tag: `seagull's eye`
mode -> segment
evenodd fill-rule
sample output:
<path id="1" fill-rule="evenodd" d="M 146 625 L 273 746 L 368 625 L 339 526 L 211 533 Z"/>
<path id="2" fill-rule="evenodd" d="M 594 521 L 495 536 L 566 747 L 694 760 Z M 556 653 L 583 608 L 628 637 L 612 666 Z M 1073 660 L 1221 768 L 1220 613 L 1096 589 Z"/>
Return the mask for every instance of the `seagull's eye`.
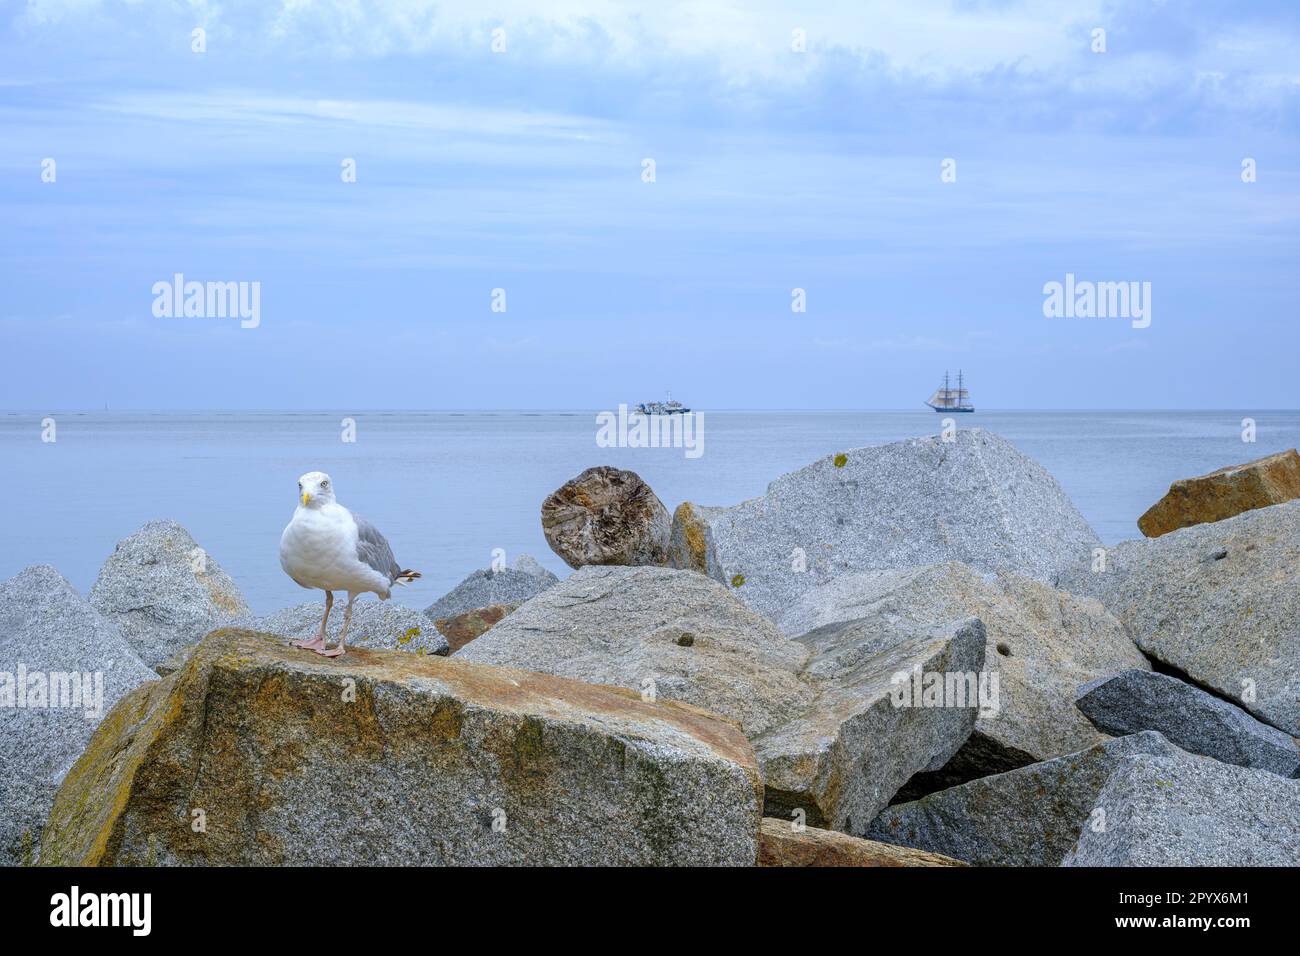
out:
<path id="1" fill-rule="evenodd" d="M 325 489 L 329 487 L 329 482 L 330 481 L 326 480 L 321 482 L 320 488 Z"/>

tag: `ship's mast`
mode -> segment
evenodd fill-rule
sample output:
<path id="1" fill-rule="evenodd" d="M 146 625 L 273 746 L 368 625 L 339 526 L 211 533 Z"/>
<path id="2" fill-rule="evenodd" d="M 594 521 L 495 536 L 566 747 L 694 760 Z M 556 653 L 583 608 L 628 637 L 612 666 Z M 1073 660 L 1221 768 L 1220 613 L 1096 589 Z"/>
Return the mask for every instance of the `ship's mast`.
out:
<path id="1" fill-rule="evenodd" d="M 957 396 L 957 406 L 961 408 L 962 402 L 963 377 L 962 370 L 959 370 Z"/>
<path id="2" fill-rule="evenodd" d="M 947 370 L 945 371 L 944 392 L 944 407 L 951 407 L 952 402 L 949 384 L 949 374 Z"/>

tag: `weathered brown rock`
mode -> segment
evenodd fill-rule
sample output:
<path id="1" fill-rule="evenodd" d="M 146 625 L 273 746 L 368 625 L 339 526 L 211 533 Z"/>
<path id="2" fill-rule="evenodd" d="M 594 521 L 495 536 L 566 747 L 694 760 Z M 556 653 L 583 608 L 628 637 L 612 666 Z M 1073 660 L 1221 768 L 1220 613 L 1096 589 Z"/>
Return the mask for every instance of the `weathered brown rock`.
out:
<path id="1" fill-rule="evenodd" d="M 294 649 L 272 635 L 228 628 L 208 635 L 181 670 L 129 693 L 106 717 L 55 797 L 40 860 L 46 865 L 451 865 L 754 864 L 763 791 L 753 750 L 735 725 L 690 705 L 645 701 L 632 692 L 513 669 L 388 650 L 355 649 L 335 661 Z"/>
<path id="2" fill-rule="evenodd" d="M 647 484 L 636 473 L 607 466 L 598 466 L 588 469 L 553 492 L 542 504 L 541 515 L 544 534 L 552 550 L 574 569 L 589 565 L 663 565 L 667 562 L 670 522 L 667 510 Z"/>
<path id="3" fill-rule="evenodd" d="M 1242 464 L 1229 466 L 1202 476 L 1174 481 L 1167 493 L 1138 519 L 1138 527 L 1146 537 L 1153 538 L 1187 526 L 1223 520 L 1246 511 L 1269 506 L 1300 498 L 1300 457 L 1295 448 Z"/>
<path id="4" fill-rule="evenodd" d="M 967 863 L 944 856 L 912 848 L 857 838 L 835 831 L 805 826 L 797 830 L 790 821 L 765 817 L 760 824 L 758 866 L 769 867 L 962 867 Z"/>
<path id="5" fill-rule="evenodd" d="M 454 653 L 461 648 L 483 634 L 517 608 L 520 604 L 495 604 L 489 606 L 468 611 L 450 618 L 437 619 L 434 623 L 436 628 L 447 640 L 450 653 Z"/>

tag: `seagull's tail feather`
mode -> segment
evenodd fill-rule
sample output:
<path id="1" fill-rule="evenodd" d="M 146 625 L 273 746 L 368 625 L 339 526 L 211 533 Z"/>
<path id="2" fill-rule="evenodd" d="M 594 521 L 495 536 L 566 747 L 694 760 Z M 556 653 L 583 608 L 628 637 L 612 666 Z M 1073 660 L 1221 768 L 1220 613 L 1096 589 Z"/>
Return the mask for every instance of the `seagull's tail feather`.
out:
<path id="1" fill-rule="evenodd" d="M 408 585 L 413 581 L 422 577 L 421 573 L 417 571 L 407 569 L 400 571 L 393 582 L 400 585 Z"/>

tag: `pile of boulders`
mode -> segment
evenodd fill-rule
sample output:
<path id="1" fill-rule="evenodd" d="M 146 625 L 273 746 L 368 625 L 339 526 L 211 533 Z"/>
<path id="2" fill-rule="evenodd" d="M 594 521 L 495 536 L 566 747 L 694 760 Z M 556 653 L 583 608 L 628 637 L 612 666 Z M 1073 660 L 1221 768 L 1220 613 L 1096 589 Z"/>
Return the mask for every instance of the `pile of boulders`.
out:
<path id="1" fill-rule="evenodd" d="M 685 864 L 793 866 L 1129 865 L 1300 864 L 1300 646 L 1294 621 L 1300 568 L 1300 507 L 1285 454 L 1174 485 L 1178 517 L 1159 535 L 1105 549 L 1052 476 L 997 435 L 977 430 L 841 452 L 773 481 L 764 496 L 728 508 L 683 502 L 671 513 L 637 474 L 591 467 L 545 499 L 541 523 L 549 545 L 575 572 L 561 580 L 527 555 L 474 573 L 423 612 L 382 601 L 357 602 L 346 656 L 331 660 L 287 646 L 320 626 L 318 601 L 255 618 L 227 575 L 173 522 L 153 522 L 118 545 L 86 602 L 50 568 L 32 568 L 0 586 L 0 652 L 31 667 L 103 672 L 103 708 L 98 714 L 31 708 L 4 712 L 17 731 L 0 744 L 0 861 L 81 864 Z"/>

